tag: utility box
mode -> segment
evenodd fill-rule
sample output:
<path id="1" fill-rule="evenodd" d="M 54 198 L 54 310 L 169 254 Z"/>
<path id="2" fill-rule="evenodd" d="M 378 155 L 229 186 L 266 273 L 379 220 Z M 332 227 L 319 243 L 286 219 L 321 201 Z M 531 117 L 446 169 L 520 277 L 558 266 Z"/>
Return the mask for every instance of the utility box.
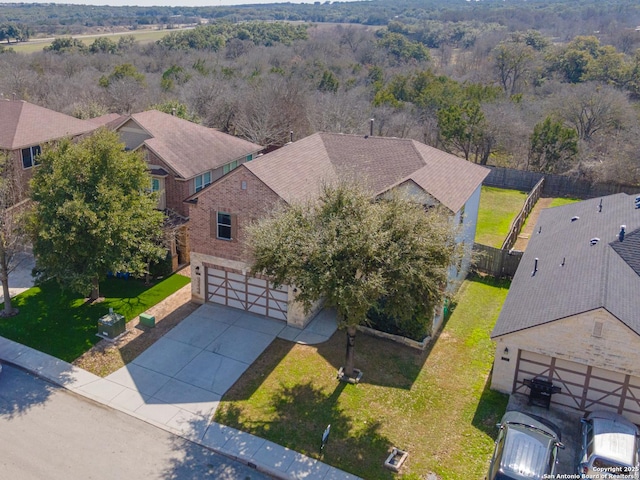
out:
<path id="1" fill-rule="evenodd" d="M 139 320 L 141 325 L 148 327 L 155 327 L 155 316 L 150 315 L 145 313 L 143 313 L 139 315 Z"/>
<path id="2" fill-rule="evenodd" d="M 116 338 L 123 333 L 124 333 L 126 328 L 124 316 L 117 313 L 111 312 L 101 317 L 98 321 L 98 335 L 104 338 L 112 340 Z"/>

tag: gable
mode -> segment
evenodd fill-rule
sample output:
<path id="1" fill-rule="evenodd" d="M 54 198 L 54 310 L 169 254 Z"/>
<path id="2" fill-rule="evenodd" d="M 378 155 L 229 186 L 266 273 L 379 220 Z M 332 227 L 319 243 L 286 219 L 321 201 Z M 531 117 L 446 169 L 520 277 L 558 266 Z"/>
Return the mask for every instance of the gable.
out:
<path id="1" fill-rule="evenodd" d="M 640 349 L 640 336 L 609 312 L 603 308 L 557 320 L 502 336 L 501 340 L 511 348 L 512 345 L 528 351 L 607 369 L 613 369 L 636 374 L 640 373 L 640 366 L 637 353 Z"/>
<path id="2" fill-rule="evenodd" d="M 123 143 L 124 143 L 127 150 L 135 150 L 141 146 L 146 140 L 153 137 L 141 126 L 133 119 L 129 119 L 121 126 L 117 130 Z"/>
<path id="3" fill-rule="evenodd" d="M 413 180 L 409 179 L 384 193 L 382 196 L 388 195 L 387 192 L 396 191 L 400 192 L 402 195 L 406 195 L 410 199 L 427 207 L 437 206 L 439 203 L 436 199 L 417 184 Z"/>

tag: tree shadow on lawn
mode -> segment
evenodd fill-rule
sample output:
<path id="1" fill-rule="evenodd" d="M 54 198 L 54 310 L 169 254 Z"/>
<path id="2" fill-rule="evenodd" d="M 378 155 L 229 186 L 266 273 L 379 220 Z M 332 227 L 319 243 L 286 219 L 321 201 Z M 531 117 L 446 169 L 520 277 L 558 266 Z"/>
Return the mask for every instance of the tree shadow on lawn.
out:
<path id="1" fill-rule="evenodd" d="M 494 391 L 490 389 L 491 379 L 491 375 L 489 375 L 486 381 L 472 420 L 472 425 L 495 440 L 497 438 L 498 430 L 495 425 L 500 421 L 506 410 L 509 399 L 508 395 Z"/>
<path id="2" fill-rule="evenodd" d="M 448 311 L 440 327 L 423 350 L 411 347 L 399 342 L 374 336 L 364 332 L 358 332 L 355 344 L 355 367 L 364 373 L 360 383 L 364 383 L 394 388 L 411 389 L 433 349 L 446 327 L 455 308 L 455 303 Z M 337 370 L 345 364 L 346 356 L 346 330 L 340 329 L 334 333 L 329 341 L 318 345 L 317 352 L 324 358 Z"/>
<path id="3" fill-rule="evenodd" d="M 392 446 L 391 440 L 380 433 L 381 422 L 363 419 L 361 423 L 346 412 L 339 402 L 339 398 L 345 389 L 353 389 L 359 387 L 341 382 L 337 382 L 334 390 L 330 393 L 309 382 L 287 386 L 283 385 L 273 393 L 269 403 L 272 407 L 273 413 L 268 420 L 246 422 L 242 421 L 242 409 L 233 404 L 221 410 L 215 419 L 221 423 L 250 433 L 368 479 L 394 479 L 392 472 L 384 469 L 383 464 Z M 328 425 L 331 425 L 328 441 L 324 449 L 320 447 L 323 433 Z"/>

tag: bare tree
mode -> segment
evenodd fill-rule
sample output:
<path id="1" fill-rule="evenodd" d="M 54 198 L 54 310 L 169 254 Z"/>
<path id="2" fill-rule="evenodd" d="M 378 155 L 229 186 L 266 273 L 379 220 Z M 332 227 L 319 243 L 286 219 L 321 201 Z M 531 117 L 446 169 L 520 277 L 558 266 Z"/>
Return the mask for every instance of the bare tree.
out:
<path id="1" fill-rule="evenodd" d="M 588 142 L 598 133 L 603 133 L 609 130 L 621 127 L 625 122 L 625 117 L 629 116 L 629 103 L 626 95 L 612 87 L 590 83 L 584 83 L 571 86 L 558 100 L 559 108 L 558 114 L 576 130 L 580 139 Z"/>
<path id="2" fill-rule="evenodd" d="M 523 82 L 531 67 L 534 56 L 534 51 L 531 47 L 524 43 L 516 42 L 502 42 L 496 48 L 494 52 L 495 69 L 497 73 L 499 82 L 506 94 L 513 95 L 520 91 L 520 84 Z"/>
<path id="3" fill-rule="evenodd" d="M 20 196 L 19 182 L 14 171 L 11 157 L 6 153 L 0 151 L 0 281 L 2 285 L 4 300 L 4 307 L 0 316 L 9 317 L 17 314 L 19 310 L 12 306 L 9 284 L 9 274 L 18 266 L 17 255 L 23 244 L 22 215 L 28 205 L 28 199 L 18 203 Z"/>
<path id="4" fill-rule="evenodd" d="M 295 79 L 287 79 L 276 75 L 272 75 L 257 84 L 253 89 L 249 91 L 241 101 L 241 106 L 235 118 L 237 133 L 255 143 L 265 146 L 277 146 L 285 144 L 289 140 L 291 130 L 300 136 L 307 135 L 310 131 L 306 114 L 307 95 L 300 82 Z"/>

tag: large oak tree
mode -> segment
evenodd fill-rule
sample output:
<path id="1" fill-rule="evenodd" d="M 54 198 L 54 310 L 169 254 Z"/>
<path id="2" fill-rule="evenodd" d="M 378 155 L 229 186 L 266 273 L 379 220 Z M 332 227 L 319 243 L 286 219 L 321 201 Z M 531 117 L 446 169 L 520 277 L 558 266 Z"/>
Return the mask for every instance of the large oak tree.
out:
<path id="1" fill-rule="evenodd" d="M 31 196 L 35 204 L 29 222 L 39 280 L 57 279 L 63 286 L 96 299 L 98 295 L 99 280 L 105 277 L 108 271 L 123 271 L 138 275 L 144 274 L 151 259 L 166 254 L 165 249 L 157 243 L 164 215 L 155 209 L 157 200 L 150 190 L 150 179 L 146 165 L 138 153 L 125 151 L 117 133 L 102 129 L 78 143 L 65 140 L 55 147 L 45 149 L 39 158 L 40 165 L 35 171 L 31 184 Z"/>
<path id="2" fill-rule="evenodd" d="M 389 317 L 398 319 L 421 318 L 431 322 L 434 310 L 442 301 L 448 275 L 448 267 L 453 263 L 456 253 L 454 228 L 446 215 L 437 208 L 425 210 L 423 206 L 395 194 L 374 201 L 366 191 L 347 182 L 333 186 L 325 184 L 317 201 L 306 204 L 293 204 L 277 209 L 274 214 L 252 225 L 249 230 L 249 244 L 253 259 L 252 272 L 269 275 L 277 285 L 294 285 L 299 291 L 297 298 L 308 311 L 317 301 L 324 299 L 327 305 L 336 307 L 339 323 L 347 332 L 346 376 L 354 377 L 354 344 L 357 326 L 367 322 L 367 313 L 373 306 L 380 306 Z"/>

